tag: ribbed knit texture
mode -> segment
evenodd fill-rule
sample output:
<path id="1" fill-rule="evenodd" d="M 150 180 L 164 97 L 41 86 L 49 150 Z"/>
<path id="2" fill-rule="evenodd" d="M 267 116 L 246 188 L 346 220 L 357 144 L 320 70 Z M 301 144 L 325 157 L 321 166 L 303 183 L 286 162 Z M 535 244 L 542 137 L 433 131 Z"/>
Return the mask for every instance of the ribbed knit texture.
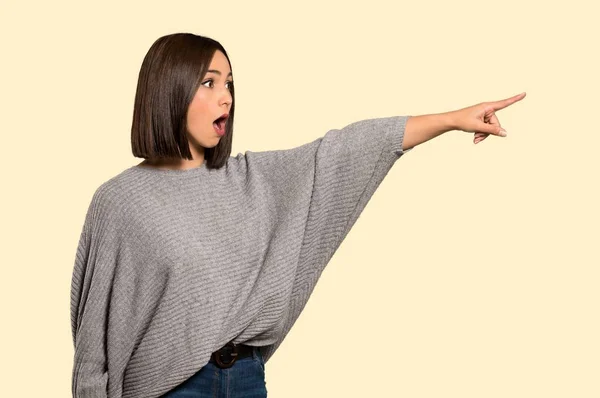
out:
<path id="1" fill-rule="evenodd" d="M 72 379 L 73 397 L 150 398 L 162 395 L 187 379 L 208 363 L 211 353 L 230 341 L 259 346 L 266 362 L 273 355 L 304 308 L 323 270 L 396 160 L 409 150 L 402 151 L 405 126 L 409 116 L 393 116 L 359 121 L 328 132 L 322 137 L 297 148 L 259 152 L 248 151 L 231 157 L 222 169 L 208 169 L 205 165 L 187 170 L 170 170 L 133 166 L 100 185 L 94 194 L 85 219 L 76 254 L 71 287 L 71 321 L 75 352 Z"/>

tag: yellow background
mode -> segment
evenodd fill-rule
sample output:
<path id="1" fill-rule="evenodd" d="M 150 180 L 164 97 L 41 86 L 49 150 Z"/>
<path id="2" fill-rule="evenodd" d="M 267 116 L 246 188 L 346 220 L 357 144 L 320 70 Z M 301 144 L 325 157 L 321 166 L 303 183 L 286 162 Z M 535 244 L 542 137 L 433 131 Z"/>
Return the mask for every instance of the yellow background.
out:
<path id="1" fill-rule="evenodd" d="M 269 397 L 513 397 L 600 397 L 599 238 L 599 94 L 598 28 L 596 2 L 578 0 L 559 3 L 536 1 L 305 1 L 293 3 L 256 1 L 0 2 L 2 167 L 2 337 L 2 397 L 70 397 L 73 347 L 70 326 L 69 291 L 77 241 L 92 194 L 101 183 L 142 160 L 131 156 L 130 131 L 137 76 L 144 56 L 157 37 L 176 32 L 189 32 L 218 39 L 230 54 L 236 86 L 236 111 L 233 153 L 296 147 L 357 120 L 376 117 L 438 113 L 527 92 L 525 99 L 497 113 L 507 138 L 491 137 L 473 146 L 473 134 L 454 130 L 416 147 L 395 165 L 324 272 L 304 312 L 266 368 Z"/>

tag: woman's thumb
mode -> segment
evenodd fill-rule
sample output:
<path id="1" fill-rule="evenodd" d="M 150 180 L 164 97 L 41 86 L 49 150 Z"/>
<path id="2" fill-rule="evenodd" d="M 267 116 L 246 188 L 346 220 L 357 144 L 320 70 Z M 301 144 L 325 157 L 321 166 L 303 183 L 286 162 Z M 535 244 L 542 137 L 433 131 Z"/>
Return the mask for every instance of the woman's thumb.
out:
<path id="1" fill-rule="evenodd" d="M 506 132 L 502 127 L 497 125 L 480 122 L 477 127 L 477 131 L 480 132 L 495 135 L 502 136 L 506 136 Z"/>

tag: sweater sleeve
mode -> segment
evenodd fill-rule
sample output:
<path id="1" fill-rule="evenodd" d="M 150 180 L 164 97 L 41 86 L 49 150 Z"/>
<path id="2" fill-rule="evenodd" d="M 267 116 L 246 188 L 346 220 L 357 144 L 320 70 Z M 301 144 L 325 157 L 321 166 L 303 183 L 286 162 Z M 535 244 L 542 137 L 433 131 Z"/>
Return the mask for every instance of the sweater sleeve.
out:
<path id="1" fill-rule="evenodd" d="M 114 264 L 116 256 L 112 248 L 107 248 L 111 235 L 103 232 L 100 223 L 96 221 L 100 208 L 97 203 L 102 195 L 102 190 L 98 189 L 95 193 L 87 212 L 77 248 L 72 276 L 70 301 L 71 311 L 71 325 L 74 348 L 74 359 L 72 371 L 72 393 L 74 398 L 104 398 L 108 396 L 108 379 L 106 334 L 111 291 L 110 283 L 114 270 Z"/>
<path id="2" fill-rule="evenodd" d="M 314 288 L 321 273 L 356 221 L 390 169 L 401 156 L 414 148 L 402 149 L 406 123 L 410 116 L 393 116 L 356 121 L 342 128 L 327 131 L 324 136 L 304 145 L 287 150 L 247 153 L 246 160 L 249 168 L 260 169 L 275 200 L 276 209 L 272 210 L 279 222 L 297 220 L 302 229 L 298 243 L 288 249 L 298 254 L 289 313 L 281 326 L 281 338 L 274 344 L 262 350 L 266 360 L 273 354 L 299 315 Z"/>
<path id="3" fill-rule="evenodd" d="M 402 149 L 405 127 L 409 116 L 390 117 L 362 120 L 348 125 L 341 129 L 328 131 L 322 139 L 316 153 L 314 177 L 311 200 L 301 253 L 300 264 L 304 261 L 325 265 L 344 239 L 391 168 L 400 157 L 414 148 Z M 318 259 L 313 256 L 323 256 Z"/>

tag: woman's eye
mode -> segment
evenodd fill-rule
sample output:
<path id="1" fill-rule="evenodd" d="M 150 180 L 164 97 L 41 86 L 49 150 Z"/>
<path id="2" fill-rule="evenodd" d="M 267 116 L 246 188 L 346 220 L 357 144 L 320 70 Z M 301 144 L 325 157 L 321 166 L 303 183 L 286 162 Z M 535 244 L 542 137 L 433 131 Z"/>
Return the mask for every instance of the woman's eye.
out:
<path id="1" fill-rule="evenodd" d="M 233 81 L 227 81 L 226 83 L 229 85 L 228 88 L 229 89 L 231 90 L 232 89 Z M 213 83 L 213 81 L 214 80 L 210 79 L 202 83 L 202 85 L 205 85 L 207 83 Z"/>

